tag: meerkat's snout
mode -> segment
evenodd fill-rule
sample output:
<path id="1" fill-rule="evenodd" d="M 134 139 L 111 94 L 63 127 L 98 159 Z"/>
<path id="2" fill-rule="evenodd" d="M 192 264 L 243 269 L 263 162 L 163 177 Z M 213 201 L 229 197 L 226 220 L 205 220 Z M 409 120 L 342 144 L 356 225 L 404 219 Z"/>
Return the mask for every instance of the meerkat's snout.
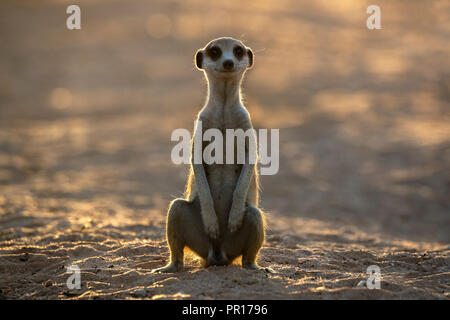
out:
<path id="1" fill-rule="evenodd" d="M 225 60 L 223 63 L 223 69 L 226 71 L 232 71 L 234 68 L 234 62 L 231 60 Z"/>

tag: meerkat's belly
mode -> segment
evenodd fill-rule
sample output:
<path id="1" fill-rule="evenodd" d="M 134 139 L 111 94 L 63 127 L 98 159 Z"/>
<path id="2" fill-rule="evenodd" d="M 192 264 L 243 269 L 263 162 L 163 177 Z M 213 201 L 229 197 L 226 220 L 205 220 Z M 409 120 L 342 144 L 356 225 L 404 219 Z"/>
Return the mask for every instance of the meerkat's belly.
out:
<path id="1" fill-rule="evenodd" d="M 242 167 L 240 164 L 214 164 L 205 166 L 205 171 L 213 200 L 214 200 L 215 209 L 219 219 L 219 223 L 223 221 L 226 225 L 233 198 L 233 193 L 237 184 Z"/>

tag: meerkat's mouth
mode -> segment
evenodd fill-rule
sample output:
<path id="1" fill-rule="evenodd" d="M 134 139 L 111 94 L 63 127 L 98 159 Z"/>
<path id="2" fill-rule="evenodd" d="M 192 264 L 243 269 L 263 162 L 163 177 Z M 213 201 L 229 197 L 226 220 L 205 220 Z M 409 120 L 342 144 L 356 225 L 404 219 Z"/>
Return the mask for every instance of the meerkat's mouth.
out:
<path id="1" fill-rule="evenodd" d="M 232 74 L 237 72 L 237 70 L 235 69 L 230 70 L 222 69 L 216 69 L 215 71 L 219 73 L 226 74 Z"/>
<path id="2" fill-rule="evenodd" d="M 232 70 L 221 69 L 217 69 L 214 71 L 221 73 L 232 73 L 236 71 L 237 70 L 232 69 Z"/>

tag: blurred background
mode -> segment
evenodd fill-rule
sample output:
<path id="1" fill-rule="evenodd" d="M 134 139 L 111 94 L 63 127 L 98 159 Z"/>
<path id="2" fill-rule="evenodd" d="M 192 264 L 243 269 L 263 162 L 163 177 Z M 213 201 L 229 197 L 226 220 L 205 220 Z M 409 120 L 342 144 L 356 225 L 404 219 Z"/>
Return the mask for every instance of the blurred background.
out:
<path id="1" fill-rule="evenodd" d="M 148 239 L 164 239 L 165 210 L 169 201 L 182 194 L 189 168 L 184 165 L 176 166 L 170 161 L 171 133 L 176 128 L 192 129 L 195 116 L 205 100 L 206 88 L 202 73 L 193 67 L 194 52 L 215 37 L 231 36 L 242 40 L 255 51 L 255 67 L 247 73 L 243 91 L 255 128 L 280 128 L 280 169 L 278 175 L 262 177 L 262 205 L 269 213 L 269 235 L 291 229 L 303 236 L 294 221 L 324 223 L 345 233 L 362 232 L 385 239 L 449 244 L 450 237 L 450 3 L 444 0 L 426 1 L 387 0 L 253 1 L 139 1 L 135 0 L 19 1 L 3 0 L 0 5 L 0 240 L 21 246 L 66 229 L 76 230 L 96 226 L 109 236 L 145 233 Z M 381 30 L 368 30 L 366 8 L 373 3 L 381 7 Z M 81 7 L 81 30 L 68 30 L 66 9 L 72 3 Z"/>

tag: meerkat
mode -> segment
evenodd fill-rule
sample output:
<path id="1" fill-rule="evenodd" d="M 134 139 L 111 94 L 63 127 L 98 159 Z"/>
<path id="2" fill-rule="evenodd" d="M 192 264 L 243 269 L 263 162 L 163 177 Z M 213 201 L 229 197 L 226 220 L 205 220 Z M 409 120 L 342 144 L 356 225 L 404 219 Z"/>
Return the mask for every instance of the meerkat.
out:
<path id="1" fill-rule="evenodd" d="M 191 169 L 183 198 L 175 199 L 170 204 L 167 215 L 166 235 L 170 250 L 170 262 L 164 267 L 152 271 L 155 272 L 177 272 L 183 267 L 185 246 L 202 258 L 205 263 L 205 267 L 213 265 L 228 265 L 242 255 L 242 267 L 252 269 L 260 269 L 273 273 L 271 268 L 263 268 L 257 265 L 256 259 L 265 237 L 265 221 L 263 211 L 258 207 L 259 195 L 259 187 L 257 165 L 248 161 L 250 155 L 257 157 L 257 150 L 253 150 L 256 154 L 249 155 L 248 141 L 245 142 L 245 162 L 241 164 L 198 164 L 194 163 L 194 143 L 196 135 L 202 135 L 207 129 L 214 128 L 220 130 L 226 140 L 225 129 L 241 129 L 245 131 L 253 128 L 249 113 L 242 103 L 241 90 L 241 83 L 246 70 L 253 67 L 254 57 L 252 50 L 236 39 L 225 37 L 210 41 L 207 45 L 196 52 L 194 62 L 195 66 L 204 73 L 208 86 L 208 93 L 205 105 L 198 114 L 191 146 Z M 206 143 L 202 141 L 202 152 Z M 198 120 L 203 124 L 200 128 Z"/>

